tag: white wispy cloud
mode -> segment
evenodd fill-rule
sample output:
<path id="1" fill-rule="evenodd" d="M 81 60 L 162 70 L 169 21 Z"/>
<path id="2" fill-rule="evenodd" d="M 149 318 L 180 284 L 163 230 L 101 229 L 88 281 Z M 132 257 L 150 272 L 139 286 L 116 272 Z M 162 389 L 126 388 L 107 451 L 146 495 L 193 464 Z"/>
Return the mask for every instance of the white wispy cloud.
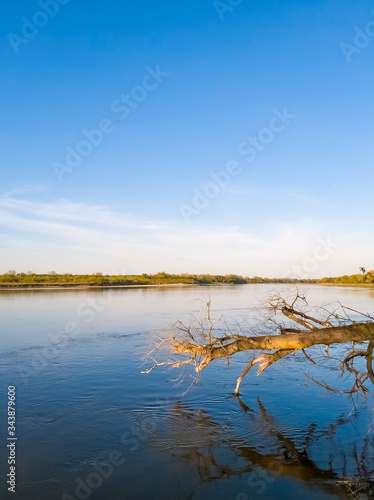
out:
<path id="1" fill-rule="evenodd" d="M 135 217 L 131 217 L 127 214 L 115 213 L 103 206 L 97 205 L 89 205 L 82 203 L 72 203 L 66 200 L 60 200 L 54 203 L 45 203 L 30 201 L 13 197 L 9 195 L 4 195 L 0 197 L 0 207 L 10 211 L 15 214 L 26 215 L 48 219 L 68 221 L 72 223 L 92 223 L 116 227 L 146 229 L 157 229 L 161 227 L 159 223 L 152 221 L 145 222 L 140 219 Z"/>
<path id="2" fill-rule="evenodd" d="M 192 226 L 169 221 L 148 219 L 114 211 L 105 206 L 76 203 L 65 200 L 53 202 L 34 201 L 10 192 L 0 196 L 0 232 L 5 235 L 0 246 L 1 266 L 0 273 L 12 268 L 22 271 L 31 269 L 38 273 L 53 269 L 60 272 L 86 273 L 100 271 L 107 273 L 136 273 L 165 271 L 178 273 L 187 272 L 234 273 L 249 275 L 278 276 L 294 265 L 298 265 L 306 258 L 312 255 L 318 243 L 318 239 L 327 235 L 325 228 L 308 219 L 278 224 L 270 224 L 259 234 L 249 228 L 236 226 L 204 225 L 197 222 Z M 318 276 L 348 272 L 346 268 L 362 264 L 374 248 L 371 240 L 359 245 L 346 242 L 334 251 L 333 258 L 320 263 L 313 275 Z M 360 252 L 360 264 L 355 263 L 351 251 Z"/>

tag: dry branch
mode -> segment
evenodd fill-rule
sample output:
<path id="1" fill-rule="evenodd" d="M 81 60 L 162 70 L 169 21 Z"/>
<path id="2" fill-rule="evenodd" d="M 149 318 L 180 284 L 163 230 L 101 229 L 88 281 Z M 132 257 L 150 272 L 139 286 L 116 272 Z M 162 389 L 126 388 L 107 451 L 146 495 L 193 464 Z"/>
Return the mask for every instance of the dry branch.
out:
<path id="1" fill-rule="evenodd" d="M 326 346 L 326 357 L 334 359 L 329 356 L 328 347 L 333 344 L 347 344 L 349 350 L 347 355 L 340 361 L 339 366 L 342 373 L 347 372 L 354 378 L 353 388 L 348 391 L 333 391 L 338 392 L 359 393 L 365 395 L 368 390 L 364 383 L 369 380 L 374 384 L 373 360 L 374 338 L 374 321 L 368 319 L 372 317 L 364 314 L 366 321 L 360 323 L 356 322 L 347 323 L 343 307 L 343 316 L 339 316 L 335 310 L 320 308 L 319 315 L 310 316 L 309 311 L 300 310 L 300 305 L 307 305 L 306 298 L 297 292 L 295 299 L 289 304 L 280 296 L 274 297 L 268 305 L 271 315 L 268 319 L 270 323 L 276 327 L 278 332 L 273 331 L 271 335 L 251 336 L 240 334 L 234 334 L 226 329 L 218 335 L 214 331 L 221 319 L 213 321 L 211 317 L 211 302 L 207 302 L 207 317 L 205 321 L 200 321 L 187 327 L 180 322 L 176 323 L 177 335 L 170 338 L 170 346 L 173 353 L 182 356 L 187 356 L 187 360 L 170 361 L 161 363 L 156 363 L 146 373 L 163 364 L 167 364 L 176 367 L 194 362 L 198 374 L 212 362 L 225 357 L 227 361 L 235 354 L 244 351 L 261 351 L 246 367 L 238 379 L 235 391 L 238 395 L 240 384 L 252 367 L 259 363 L 258 375 L 277 361 L 292 353 L 302 350 L 308 361 L 315 363 L 306 352 L 308 348 L 318 345 Z M 300 330 L 282 325 L 278 318 L 280 314 L 304 328 Z M 366 356 L 367 372 L 360 372 L 354 365 L 355 360 Z M 356 344 L 361 344 L 369 342 L 367 349 L 357 349 Z M 319 384 L 329 388 L 324 382 Z"/>

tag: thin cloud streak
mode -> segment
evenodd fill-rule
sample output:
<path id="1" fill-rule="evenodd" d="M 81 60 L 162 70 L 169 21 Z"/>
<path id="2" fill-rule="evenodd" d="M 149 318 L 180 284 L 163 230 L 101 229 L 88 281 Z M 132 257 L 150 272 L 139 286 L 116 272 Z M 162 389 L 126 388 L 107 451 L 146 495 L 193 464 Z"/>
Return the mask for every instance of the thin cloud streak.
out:
<path id="1" fill-rule="evenodd" d="M 172 222 L 152 220 L 111 211 L 109 207 L 74 203 L 64 200 L 53 203 L 36 202 L 9 196 L 0 196 L 0 208 L 1 232 L 8 235 L 1 250 L 1 273 L 13 268 L 20 272 L 31 269 L 38 273 L 53 269 L 59 272 L 87 273 L 99 271 L 106 273 L 119 272 L 136 273 L 165 271 L 178 273 L 189 272 L 220 274 L 233 273 L 248 275 L 281 276 L 285 269 L 298 264 L 307 256 L 312 255 L 319 238 L 327 236 L 325 230 L 309 220 L 304 220 L 293 223 L 268 225 L 265 237 L 261 230 L 261 236 L 243 227 L 231 226 L 196 225 L 186 228 Z M 347 253 L 353 251 L 352 245 L 347 242 L 334 252 L 334 258 L 321 264 L 315 273 L 317 277 L 347 269 L 352 258 Z M 373 250 L 373 241 L 365 243 L 365 247 Z M 355 251 L 364 258 L 364 254 L 355 247 Z M 28 254 L 20 250 L 27 247 Z"/>

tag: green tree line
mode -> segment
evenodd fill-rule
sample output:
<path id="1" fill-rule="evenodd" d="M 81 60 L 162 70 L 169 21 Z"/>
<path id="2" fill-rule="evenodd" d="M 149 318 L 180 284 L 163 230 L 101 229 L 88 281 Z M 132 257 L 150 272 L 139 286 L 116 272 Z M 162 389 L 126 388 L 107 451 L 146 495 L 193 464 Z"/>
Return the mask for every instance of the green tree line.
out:
<path id="1" fill-rule="evenodd" d="M 359 284 L 374 285 L 374 270 L 367 272 L 362 268 L 363 270 L 362 274 L 345 275 L 338 277 L 326 277 L 319 280 L 320 283 L 341 284 Z"/>
<path id="2" fill-rule="evenodd" d="M 9 287 L 68 286 L 109 286 L 132 285 L 154 285 L 177 284 L 207 285 L 212 284 L 244 284 L 267 283 L 278 283 L 311 284 L 315 283 L 324 284 L 355 284 L 374 285 L 374 270 L 366 272 L 362 267 L 363 272 L 351 275 L 345 275 L 337 277 L 325 277 L 321 279 L 264 278 L 259 276 L 249 277 L 244 277 L 236 274 L 222 275 L 200 274 L 171 274 L 164 272 L 153 274 L 131 275 L 103 275 L 102 273 L 88 274 L 71 274 L 69 273 L 59 274 L 52 272 L 45 274 L 38 274 L 30 272 L 26 273 L 17 273 L 13 271 L 0 275 L 0 286 Z"/>
<path id="3" fill-rule="evenodd" d="M 170 274 L 163 272 L 153 274 L 131 275 L 102 275 L 101 273 L 91 274 L 72 274 L 66 273 L 62 274 L 50 273 L 46 274 L 24 273 L 16 273 L 12 271 L 0 276 L 0 285 L 7 286 L 98 286 L 141 285 L 187 284 L 203 285 L 212 284 L 240 284 L 263 283 L 315 283 L 317 280 L 302 280 L 282 278 L 264 278 L 256 276 L 251 278 L 240 276 L 235 274 L 223 275 L 199 274 Z"/>

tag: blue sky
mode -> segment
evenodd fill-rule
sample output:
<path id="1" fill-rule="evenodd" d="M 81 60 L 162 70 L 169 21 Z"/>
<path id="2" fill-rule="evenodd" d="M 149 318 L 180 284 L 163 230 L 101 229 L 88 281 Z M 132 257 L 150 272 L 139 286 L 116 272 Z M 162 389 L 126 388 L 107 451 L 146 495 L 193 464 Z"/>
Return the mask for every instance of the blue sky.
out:
<path id="1" fill-rule="evenodd" d="M 322 1 L 232 1 L 191 0 L 187 2 L 153 1 L 71 0 L 57 6 L 56 16 L 38 15 L 44 3 L 28 0 L 6 5 L 1 14 L 1 111 L 0 270 L 116 273 L 171 272 L 233 273 L 268 276 L 297 275 L 296 266 L 310 277 L 355 273 L 359 266 L 373 268 L 372 199 L 374 145 L 372 138 L 373 95 L 374 2 Z M 262 148 L 251 163 L 237 150 L 240 144 L 269 127 L 275 111 L 286 110 L 295 117 Z M 66 163 L 67 147 L 75 150 L 88 133 L 105 120 L 110 121 L 110 132 L 102 134 L 102 141 L 73 168 Z M 240 171 L 200 209 L 193 204 L 196 192 L 204 193 L 213 173 L 224 171 L 229 161 L 237 162 Z M 334 242 L 333 251 L 321 259 L 315 249 L 329 237 Z M 126 119 L 121 120 L 116 103 L 130 96 Z M 152 88 L 144 91 L 144 79 L 149 72 L 164 75 L 147 79 Z M 66 166 L 66 171 L 58 177 L 52 165 Z M 344 55 L 341 43 L 350 44 L 354 52 Z M 357 41 L 357 28 L 371 34 Z M 182 206 L 193 210 L 186 221 Z"/>

